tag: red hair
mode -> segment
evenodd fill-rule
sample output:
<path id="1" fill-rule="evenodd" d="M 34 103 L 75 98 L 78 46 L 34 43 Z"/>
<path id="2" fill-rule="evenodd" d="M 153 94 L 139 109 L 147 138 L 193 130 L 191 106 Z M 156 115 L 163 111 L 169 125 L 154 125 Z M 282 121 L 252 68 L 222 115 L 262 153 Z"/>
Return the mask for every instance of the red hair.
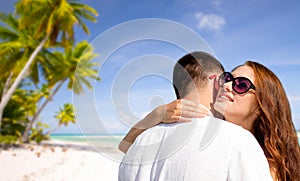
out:
<path id="1" fill-rule="evenodd" d="M 297 134 L 292 119 L 290 105 L 283 87 L 280 81 L 272 71 L 257 62 L 247 61 L 244 65 L 251 67 L 254 72 L 256 89 L 256 98 L 260 109 L 260 113 L 253 126 L 254 129 L 253 133 L 263 150 L 269 162 L 271 169 L 275 169 L 278 180 L 283 181 L 293 181 L 300 180 L 300 151 Z"/>

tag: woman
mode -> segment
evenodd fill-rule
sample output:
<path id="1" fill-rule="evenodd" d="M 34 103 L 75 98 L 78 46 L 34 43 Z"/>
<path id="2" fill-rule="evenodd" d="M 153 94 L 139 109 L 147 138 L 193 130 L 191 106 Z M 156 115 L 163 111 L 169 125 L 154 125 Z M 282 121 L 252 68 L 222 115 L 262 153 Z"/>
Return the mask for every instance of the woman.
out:
<path id="1" fill-rule="evenodd" d="M 274 180 L 284 181 L 291 180 L 300 180 L 300 150 L 295 129 L 292 120 L 289 102 L 282 85 L 276 75 L 271 71 L 259 63 L 248 61 L 243 65 L 239 66 L 232 71 L 232 74 L 226 72 L 221 75 L 218 82 L 220 87 L 214 106 L 215 110 L 223 115 L 225 120 L 241 126 L 251 132 L 255 137 L 264 151 L 265 155 L 269 162 L 270 170 L 272 176 Z M 178 122 L 178 120 L 189 121 L 190 117 L 195 117 L 195 113 L 201 111 L 196 105 L 186 101 L 177 101 L 166 106 L 166 113 L 161 121 L 165 123 L 172 122 Z M 161 117 L 157 113 L 162 111 L 165 107 L 160 107 L 151 114 L 147 115 L 152 118 L 146 120 L 158 120 L 154 118 Z M 130 131 L 128 135 L 134 135 L 134 137 L 145 130 Z M 147 123 L 146 129 L 151 125 L 158 124 L 157 123 Z M 182 119 L 181 112 L 186 117 Z M 126 138 L 123 138 L 127 141 L 133 141 Z"/>
<path id="2" fill-rule="evenodd" d="M 253 133 L 263 150 L 269 162 L 271 173 L 275 181 L 276 180 L 300 180 L 300 155 L 299 146 L 295 129 L 292 120 L 289 102 L 282 85 L 276 75 L 264 66 L 255 62 L 248 61 L 245 64 L 234 69 L 232 73 L 233 76 L 224 72 L 220 78 L 219 84 L 220 88 L 214 107 L 216 111 L 223 113 L 225 120 L 241 126 Z M 239 82 L 235 77 L 238 77 L 243 76 L 249 78 L 251 85 L 244 81 Z M 238 93 L 236 89 L 243 86 L 249 88 L 247 92 L 243 93 L 243 92 Z M 225 111 L 221 110 L 225 102 Z"/>

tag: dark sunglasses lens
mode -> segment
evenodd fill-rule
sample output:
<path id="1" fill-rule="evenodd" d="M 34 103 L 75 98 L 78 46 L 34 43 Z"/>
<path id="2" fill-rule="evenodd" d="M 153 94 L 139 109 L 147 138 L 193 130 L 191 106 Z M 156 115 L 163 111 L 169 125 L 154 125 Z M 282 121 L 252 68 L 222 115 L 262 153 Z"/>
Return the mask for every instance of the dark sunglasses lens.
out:
<path id="1" fill-rule="evenodd" d="M 236 92 L 239 93 L 244 93 L 248 91 L 250 89 L 251 85 L 251 84 L 250 80 L 242 78 L 239 78 L 235 79 L 233 87 Z"/>
<path id="2" fill-rule="evenodd" d="M 225 73 L 224 74 L 224 80 L 225 82 L 229 82 L 233 80 L 233 77 L 231 73 L 227 72 Z"/>
<path id="3" fill-rule="evenodd" d="M 220 76 L 219 81 L 219 86 L 221 86 L 221 87 L 225 84 L 223 83 L 230 82 L 231 81 L 233 77 L 232 76 L 229 72 L 225 72 Z"/>

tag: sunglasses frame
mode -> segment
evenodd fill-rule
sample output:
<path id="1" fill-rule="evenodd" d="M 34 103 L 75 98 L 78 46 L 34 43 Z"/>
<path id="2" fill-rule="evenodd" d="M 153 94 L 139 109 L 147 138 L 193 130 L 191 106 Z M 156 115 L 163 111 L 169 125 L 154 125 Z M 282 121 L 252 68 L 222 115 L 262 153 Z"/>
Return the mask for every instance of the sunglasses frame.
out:
<path id="1" fill-rule="evenodd" d="M 255 90 L 256 88 L 252 82 L 248 78 L 244 77 L 233 77 L 233 75 L 229 72 L 223 72 L 220 76 L 218 81 L 218 85 L 221 87 L 223 87 L 225 83 L 231 82 L 232 80 L 232 88 L 235 92 L 239 94 L 243 94 L 247 92 L 251 89 Z M 237 87 L 236 80 L 242 80 L 240 79 L 248 81 L 250 84 L 250 85 L 246 90 L 241 92 L 236 90 L 236 85 Z M 226 80 L 225 77 L 225 75 L 229 75 L 230 80 Z M 220 81 L 223 81 L 223 83 L 220 83 Z"/>

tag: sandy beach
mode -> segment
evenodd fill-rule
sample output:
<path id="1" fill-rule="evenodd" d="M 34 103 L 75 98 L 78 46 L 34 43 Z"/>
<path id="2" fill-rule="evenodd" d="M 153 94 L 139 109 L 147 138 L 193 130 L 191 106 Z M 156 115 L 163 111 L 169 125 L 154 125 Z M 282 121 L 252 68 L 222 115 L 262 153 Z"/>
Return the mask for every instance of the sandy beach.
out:
<path id="1" fill-rule="evenodd" d="M 119 162 L 104 156 L 96 151 L 87 144 L 68 143 L 64 142 L 48 141 L 40 145 L 34 144 L 27 144 L 17 147 L 13 147 L 6 149 L 0 149 L 0 181 L 45 181 L 59 181 L 89 180 L 112 181 L 117 180 Z M 115 151 L 116 155 L 122 156 L 122 153 Z"/>

